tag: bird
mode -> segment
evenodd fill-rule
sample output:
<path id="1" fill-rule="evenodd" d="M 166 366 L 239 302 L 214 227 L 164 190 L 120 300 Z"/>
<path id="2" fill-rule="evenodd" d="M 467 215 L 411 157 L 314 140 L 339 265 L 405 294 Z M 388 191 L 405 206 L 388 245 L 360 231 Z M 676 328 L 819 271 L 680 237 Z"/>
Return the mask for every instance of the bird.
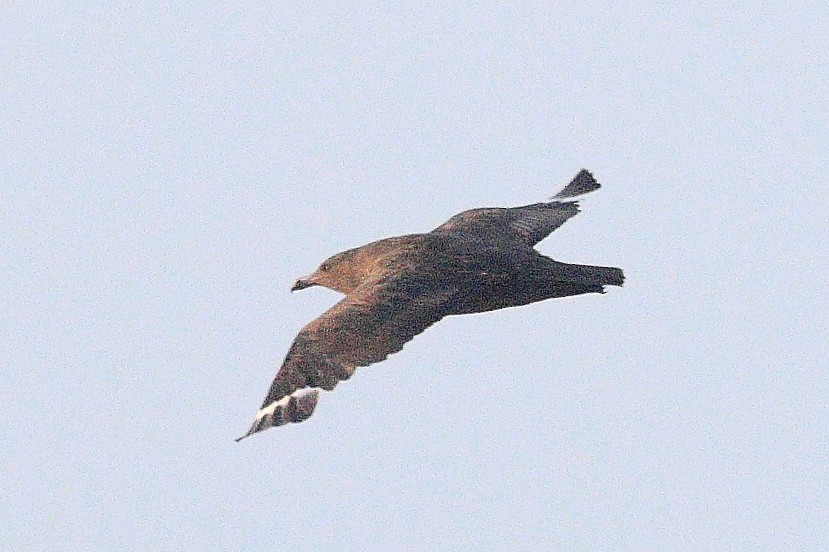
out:
<path id="1" fill-rule="evenodd" d="M 382 239 L 332 255 L 311 274 L 295 280 L 291 292 L 320 285 L 346 295 L 342 300 L 300 330 L 289 349 L 248 432 L 238 438 L 236 442 L 268 428 L 305 421 L 314 412 L 321 390 L 330 391 L 341 381 L 349 379 L 357 368 L 380 362 L 430 326 L 445 317 L 515 307 L 553 298 L 605 292 L 605 286 L 623 286 L 624 274 L 620 268 L 562 263 L 539 253 L 534 246 L 579 212 L 578 202 L 570 199 L 596 190 L 601 186 L 587 169 L 582 169 L 551 201 L 510 208 L 480 208 L 463 211 L 431 231 Z"/>

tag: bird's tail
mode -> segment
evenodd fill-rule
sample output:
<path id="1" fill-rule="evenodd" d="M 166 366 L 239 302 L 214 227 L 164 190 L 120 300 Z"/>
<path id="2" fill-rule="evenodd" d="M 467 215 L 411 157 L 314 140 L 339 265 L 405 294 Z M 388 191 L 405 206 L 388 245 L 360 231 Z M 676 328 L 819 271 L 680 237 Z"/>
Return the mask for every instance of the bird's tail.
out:
<path id="1" fill-rule="evenodd" d="M 622 286 L 625 279 L 623 271 L 620 268 L 560 263 L 559 269 L 562 276 L 572 283 L 592 287 L 601 287 L 609 285 L 616 286 Z"/>

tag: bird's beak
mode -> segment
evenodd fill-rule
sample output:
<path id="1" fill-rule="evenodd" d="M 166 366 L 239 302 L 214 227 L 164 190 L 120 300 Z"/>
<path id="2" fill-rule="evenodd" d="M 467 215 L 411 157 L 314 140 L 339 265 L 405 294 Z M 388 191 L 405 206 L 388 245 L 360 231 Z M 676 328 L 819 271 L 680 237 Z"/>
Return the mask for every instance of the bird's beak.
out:
<path id="1" fill-rule="evenodd" d="M 313 286 L 318 285 L 306 277 L 302 278 L 296 280 L 291 288 L 291 292 L 301 290 Z"/>

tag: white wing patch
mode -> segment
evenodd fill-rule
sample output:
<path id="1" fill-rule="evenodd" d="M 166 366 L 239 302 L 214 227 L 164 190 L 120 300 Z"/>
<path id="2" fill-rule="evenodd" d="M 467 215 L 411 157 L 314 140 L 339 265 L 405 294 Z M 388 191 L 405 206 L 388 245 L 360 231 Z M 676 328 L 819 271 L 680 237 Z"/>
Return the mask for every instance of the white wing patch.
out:
<path id="1" fill-rule="evenodd" d="M 321 388 L 302 388 L 264 407 L 257 412 L 254 420 L 248 432 L 235 440 L 238 442 L 255 433 L 265 429 L 290 423 L 297 423 L 305 420 L 313 413 Z"/>
<path id="2" fill-rule="evenodd" d="M 277 401 L 272 402 L 270 405 L 259 410 L 256 414 L 255 421 L 257 421 L 268 415 L 273 415 L 276 409 L 286 407 L 292 398 L 296 400 L 300 400 L 310 394 L 318 394 L 321 389 L 319 388 L 302 388 L 289 395 L 288 395 Z"/>

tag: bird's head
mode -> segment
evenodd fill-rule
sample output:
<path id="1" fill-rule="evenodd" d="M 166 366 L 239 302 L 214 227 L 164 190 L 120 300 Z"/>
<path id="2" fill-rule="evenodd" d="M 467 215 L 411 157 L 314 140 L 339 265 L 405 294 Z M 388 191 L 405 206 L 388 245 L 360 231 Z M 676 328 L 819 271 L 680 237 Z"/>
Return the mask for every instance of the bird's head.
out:
<path id="1" fill-rule="evenodd" d="M 361 280 L 362 271 L 360 264 L 355 257 L 356 250 L 353 249 L 334 255 L 323 262 L 314 273 L 296 280 L 290 291 L 296 291 L 315 286 L 322 286 L 346 294 L 358 286 Z"/>

